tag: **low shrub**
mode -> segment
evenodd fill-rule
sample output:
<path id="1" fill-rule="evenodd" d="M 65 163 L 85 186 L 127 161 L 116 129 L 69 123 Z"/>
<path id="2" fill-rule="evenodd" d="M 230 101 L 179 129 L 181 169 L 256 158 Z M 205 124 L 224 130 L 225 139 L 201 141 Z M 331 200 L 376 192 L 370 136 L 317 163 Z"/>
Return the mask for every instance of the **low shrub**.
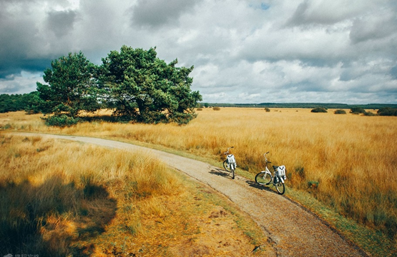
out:
<path id="1" fill-rule="evenodd" d="M 336 114 L 346 114 L 346 111 L 344 110 L 337 110 L 333 113 Z"/>
<path id="2" fill-rule="evenodd" d="M 327 113 L 327 109 L 323 107 L 318 107 L 313 109 L 312 108 L 311 112 L 316 113 Z"/>
<path id="3" fill-rule="evenodd" d="M 4 125 L 3 129 L 8 129 L 12 128 L 12 124 L 11 126 L 8 122 L 6 125 Z"/>
<path id="4" fill-rule="evenodd" d="M 215 111 L 218 111 L 222 109 L 219 107 L 213 107 L 214 112 Z"/>
<path id="5" fill-rule="evenodd" d="M 365 111 L 364 116 L 375 116 L 377 115 L 371 112 L 366 112 Z"/>
<path id="6" fill-rule="evenodd" d="M 397 116 L 397 109 L 395 108 L 386 107 L 384 108 L 380 108 L 377 113 L 379 114 L 377 115 L 384 116 Z"/>
<path id="7" fill-rule="evenodd" d="M 47 118 L 42 118 L 45 120 L 45 124 L 48 126 L 54 126 L 63 127 L 67 126 L 69 127 L 76 124 L 82 120 L 80 118 L 76 118 L 70 117 L 64 114 L 63 115 L 57 116 L 51 116 Z"/>
<path id="8" fill-rule="evenodd" d="M 355 114 L 359 114 L 363 113 L 364 115 L 365 111 L 363 108 L 359 107 L 355 107 L 351 108 L 351 109 L 350 113 Z"/>
<path id="9" fill-rule="evenodd" d="M 308 188 L 311 189 L 317 189 L 319 185 L 319 181 L 309 181 L 307 182 L 308 184 Z"/>

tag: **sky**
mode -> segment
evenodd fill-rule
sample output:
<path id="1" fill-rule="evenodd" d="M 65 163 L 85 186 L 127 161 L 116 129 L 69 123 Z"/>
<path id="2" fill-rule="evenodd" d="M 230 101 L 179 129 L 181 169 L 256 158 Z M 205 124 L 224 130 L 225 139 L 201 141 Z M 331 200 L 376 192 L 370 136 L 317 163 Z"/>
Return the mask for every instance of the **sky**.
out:
<path id="1" fill-rule="evenodd" d="M 146 50 L 156 46 L 157 56 L 168 63 L 178 58 L 178 67 L 195 67 L 191 74 L 193 81 L 191 89 L 201 93 L 204 102 L 213 103 L 336 103 L 358 104 L 379 103 L 397 104 L 397 1 L 393 0 L 187 0 L 50 0 L 0 0 L 0 94 L 21 94 L 36 91 L 36 82 L 43 83 L 43 71 L 51 66 L 51 61 L 67 54 L 81 52 L 92 62 L 98 64 L 113 50 L 119 51 L 123 45 Z"/>

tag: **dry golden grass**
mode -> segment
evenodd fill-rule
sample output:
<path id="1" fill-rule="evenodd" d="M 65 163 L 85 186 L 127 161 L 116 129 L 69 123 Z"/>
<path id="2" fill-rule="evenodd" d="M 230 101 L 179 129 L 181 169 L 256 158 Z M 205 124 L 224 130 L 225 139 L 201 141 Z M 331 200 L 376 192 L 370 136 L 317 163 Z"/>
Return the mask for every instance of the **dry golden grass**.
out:
<path id="1" fill-rule="evenodd" d="M 42 256 L 65 256 L 71 254 L 75 256 L 111 256 L 135 254 L 150 256 L 168 256 L 197 254 L 213 256 L 224 254 L 234 256 L 250 254 L 256 243 L 262 243 L 266 240 L 257 226 L 238 211 L 231 209 L 213 192 L 199 186 L 171 170 L 157 160 L 148 155 L 108 149 L 66 141 L 45 140 L 40 137 L 5 136 L 0 133 L 0 206 L 0 253 L 26 254 L 38 254 Z M 210 216 L 214 213 L 225 213 L 224 217 L 217 219 Z M 209 242 L 204 241 L 207 236 L 213 236 L 217 241 Z M 223 232 L 219 235 L 212 235 L 214 228 Z M 219 241 L 228 242 L 227 246 L 219 247 Z M 243 233 L 256 234 L 250 238 Z M 190 249 L 184 249 L 186 244 L 190 245 Z M 240 225 L 235 223 L 244 220 Z"/>
<path id="2" fill-rule="evenodd" d="M 254 174 L 264 168 L 263 152 L 270 151 L 269 158 L 274 165 L 286 164 L 288 175 L 287 185 L 294 188 L 311 192 L 313 196 L 343 214 L 369 226 L 382 229 L 393 237 L 397 231 L 397 182 L 395 178 L 397 174 L 397 119 L 393 117 L 383 117 L 377 116 L 369 117 L 349 114 L 343 115 L 335 115 L 333 110 L 328 110 L 328 113 L 311 113 L 309 109 L 271 109 L 270 113 L 262 109 L 234 108 L 222 108 L 218 111 L 204 109 L 198 113 L 198 117 L 185 126 L 170 124 L 147 125 L 143 124 L 121 124 L 102 122 L 85 123 L 72 127 L 63 129 L 46 127 L 39 123 L 37 115 L 30 121 L 18 121 L 12 122 L 0 121 L 0 126 L 8 124 L 10 128 L 49 133 L 60 133 L 112 138 L 129 141 L 139 141 L 179 150 L 220 161 L 224 158 L 221 153 L 233 144 L 238 166 L 242 169 Z"/>

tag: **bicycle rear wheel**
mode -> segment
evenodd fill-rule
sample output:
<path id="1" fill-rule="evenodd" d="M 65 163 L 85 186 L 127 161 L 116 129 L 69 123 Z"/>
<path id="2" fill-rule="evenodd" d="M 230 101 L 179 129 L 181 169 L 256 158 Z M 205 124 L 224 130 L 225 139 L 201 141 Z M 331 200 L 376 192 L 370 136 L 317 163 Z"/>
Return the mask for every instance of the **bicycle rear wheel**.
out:
<path id="1" fill-rule="evenodd" d="M 269 185 L 272 180 L 272 176 L 269 173 L 261 172 L 257 174 L 255 178 L 255 182 L 261 185 Z"/>
<path id="2" fill-rule="evenodd" d="M 281 182 L 278 182 L 274 184 L 276 188 L 276 189 L 280 195 L 284 194 L 285 190 L 285 184 Z"/>

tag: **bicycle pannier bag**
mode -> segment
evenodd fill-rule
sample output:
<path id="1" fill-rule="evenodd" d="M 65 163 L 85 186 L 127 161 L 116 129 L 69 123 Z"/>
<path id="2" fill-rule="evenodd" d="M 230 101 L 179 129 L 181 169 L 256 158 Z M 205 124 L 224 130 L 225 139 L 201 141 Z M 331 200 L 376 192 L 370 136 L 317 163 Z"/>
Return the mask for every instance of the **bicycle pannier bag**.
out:
<path id="1" fill-rule="evenodd" d="M 276 176 L 279 177 L 283 178 L 283 180 L 286 180 L 285 167 L 284 165 L 280 166 L 276 169 Z"/>
<path id="2" fill-rule="evenodd" d="M 236 162 L 234 157 L 235 156 L 231 154 L 227 156 L 227 160 L 229 164 L 234 164 Z"/>

